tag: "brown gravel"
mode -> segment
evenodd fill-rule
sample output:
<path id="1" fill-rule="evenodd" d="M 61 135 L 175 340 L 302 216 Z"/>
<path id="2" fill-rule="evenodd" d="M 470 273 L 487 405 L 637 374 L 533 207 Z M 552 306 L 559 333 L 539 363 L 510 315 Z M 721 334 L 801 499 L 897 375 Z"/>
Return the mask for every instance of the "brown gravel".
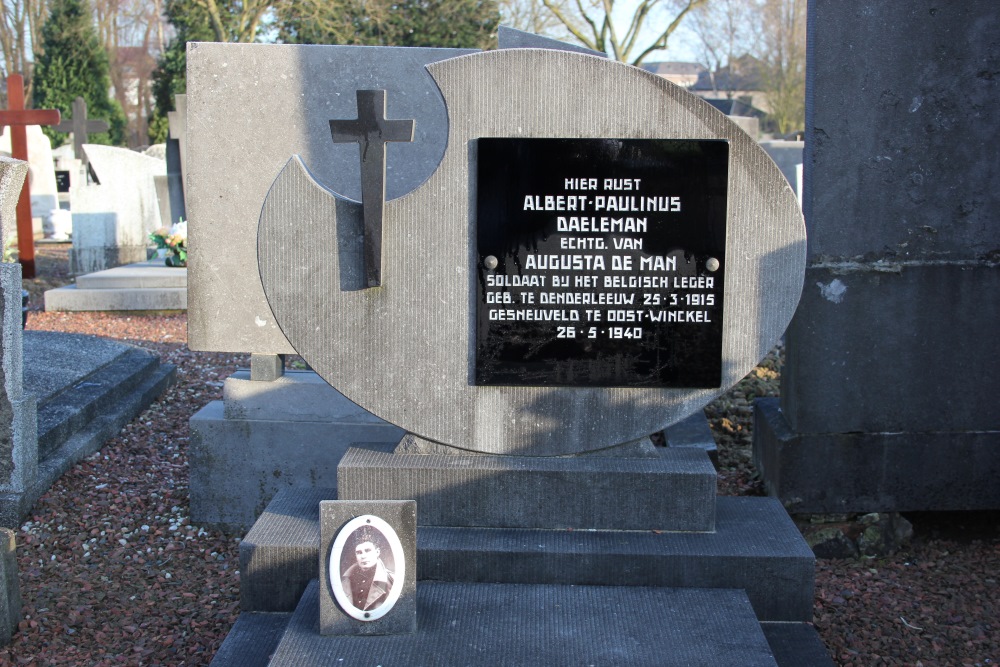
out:
<path id="1" fill-rule="evenodd" d="M 0 665 L 203 665 L 209 663 L 238 614 L 238 537 L 192 526 L 188 518 L 188 417 L 210 401 L 221 398 L 222 381 L 237 367 L 248 363 L 247 356 L 190 352 L 186 346 L 186 315 L 63 314 L 32 311 L 28 328 L 102 335 L 150 349 L 178 368 L 178 383 L 93 456 L 71 469 L 42 497 L 16 535 L 25 618 L 10 645 L 0 651 Z M 849 666 L 984 666 L 1000 664 L 1000 589 L 1000 512 L 907 515 L 917 530 L 912 544 L 891 558 L 817 561 L 815 624 L 837 665 Z M 752 399 L 777 393 L 781 353 L 771 355 L 735 389 L 705 409 L 720 446 L 720 494 L 759 495 L 763 492 L 750 461 Z M 38 251 L 38 279 L 24 282 L 39 310 L 42 290 L 67 282 L 64 246 L 47 246 Z"/>

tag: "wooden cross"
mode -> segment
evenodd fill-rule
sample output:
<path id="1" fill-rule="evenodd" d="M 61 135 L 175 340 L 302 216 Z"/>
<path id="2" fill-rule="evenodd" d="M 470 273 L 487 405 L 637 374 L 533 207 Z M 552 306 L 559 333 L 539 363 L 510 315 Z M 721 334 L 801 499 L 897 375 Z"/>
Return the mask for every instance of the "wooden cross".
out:
<path id="1" fill-rule="evenodd" d="M 23 77 L 19 74 L 10 74 L 7 79 L 8 110 L 0 110 L 0 126 L 10 127 L 12 156 L 16 159 L 28 161 L 26 125 L 57 125 L 60 121 L 60 112 L 56 109 L 31 110 L 25 109 L 24 98 Z M 31 278 L 35 277 L 34 244 L 31 210 L 29 178 L 25 178 L 16 209 L 19 256 L 23 278 Z"/>
<path id="2" fill-rule="evenodd" d="M 330 120 L 331 135 L 334 143 L 357 142 L 360 147 L 363 219 L 364 223 L 364 261 L 366 286 L 371 287 L 380 287 L 382 258 L 381 248 L 385 195 L 385 148 L 387 142 L 413 142 L 414 120 L 389 120 L 385 119 L 386 103 L 386 90 L 357 90 L 358 118 L 353 120 Z"/>
<path id="3" fill-rule="evenodd" d="M 79 96 L 74 99 L 72 107 L 72 119 L 60 123 L 54 128 L 61 132 L 72 132 L 75 158 L 81 160 L 86 167 L 86 157 L 82 147 L 88 140 L 88 133 L 105 132 L 110 128 L 105 120 L 87 118 L 87 106 L 85 100 Z"/>

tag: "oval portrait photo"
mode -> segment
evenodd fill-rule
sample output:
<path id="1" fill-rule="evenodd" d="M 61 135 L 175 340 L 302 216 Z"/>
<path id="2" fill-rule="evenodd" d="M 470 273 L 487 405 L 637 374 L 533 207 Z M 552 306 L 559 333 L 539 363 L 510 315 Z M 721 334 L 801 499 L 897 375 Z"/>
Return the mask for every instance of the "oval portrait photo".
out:
<path id="1" fill-rule="evenodd" d="M 377 620 L 389 612 L 400 596 L 405 576 L 406 565 L 401 542 L 392 527 L 381 518 L 371 515 L 364 515 L 355 518 L 345 524 L 336 535 L 330 552 L 328 578 L 334 597 L 342 611 L 354 618 L 363 621 Z"/>

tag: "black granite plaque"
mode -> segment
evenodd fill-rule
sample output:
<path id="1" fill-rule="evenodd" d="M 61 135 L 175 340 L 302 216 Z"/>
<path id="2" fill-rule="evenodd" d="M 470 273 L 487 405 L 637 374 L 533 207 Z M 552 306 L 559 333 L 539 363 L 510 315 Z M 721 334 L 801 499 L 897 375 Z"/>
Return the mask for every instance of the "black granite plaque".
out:
<path id="1" fill-rule="evenodd" d="M 70 192 L 70 172 L 67 170 L 56 170 L 55 172 L 57 188 L 57 193 L 66 193 Z"/>
<path id="2" fill-rule="evenodd" d="M 484 138 L 476 141 L 477 197 L 476 209 L 477 291 L 475 381 L 478 385 L 717 388 L 721 381 L 728 159 L 729 143 L 721 140 Z"/>

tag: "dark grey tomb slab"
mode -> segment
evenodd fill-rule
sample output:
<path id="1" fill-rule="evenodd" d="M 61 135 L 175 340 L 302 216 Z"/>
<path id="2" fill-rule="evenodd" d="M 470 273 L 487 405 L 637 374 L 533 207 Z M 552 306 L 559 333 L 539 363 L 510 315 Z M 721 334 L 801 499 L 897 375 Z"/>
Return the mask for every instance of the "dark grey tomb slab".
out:
<path id="1" fill-rule="evenodd" d="M 777 663 L 745 596 L 739 591 L 688 589 L 492 584 L 422 583 L 416 596 L 421 626 L 416 634 L 382 637 L 376 643 L 365 637 L 324 637 L 315 632 L 318 616 L 318 584 L 314 582 L 306 591 L 270 663 L 273 667 L 309 664 L 380 665 L 384 667 L 423 665 L 624 665 L 655 665 L 659 667 L 718 667 L 725 664 L 746 667 L 776 667 Z"/>

